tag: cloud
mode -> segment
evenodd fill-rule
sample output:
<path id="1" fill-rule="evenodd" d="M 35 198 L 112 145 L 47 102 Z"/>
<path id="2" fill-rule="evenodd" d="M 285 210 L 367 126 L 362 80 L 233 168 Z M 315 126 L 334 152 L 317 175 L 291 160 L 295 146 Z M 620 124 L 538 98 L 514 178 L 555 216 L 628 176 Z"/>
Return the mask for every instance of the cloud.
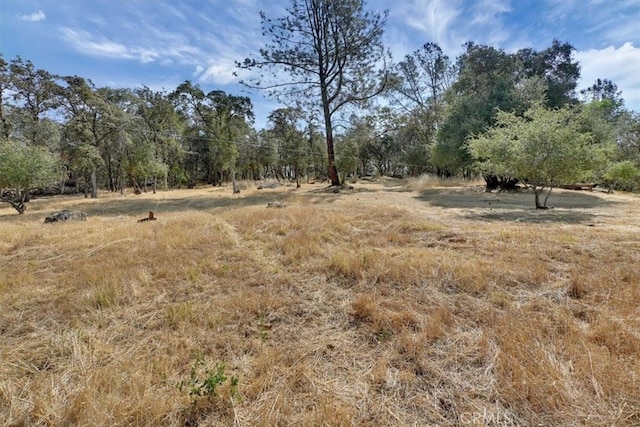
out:
<path id="1" fill-rule="evenodd" d="M 498 15 L 505 13 L 510 12 L 511 8 L 508 1 L 500 0 L 482 0 L 475 4 L 473 11 L 473 17 L 472 24 L 479 25 L 488 25 L 493 26 L 498 20 Z"/>
<path id="2" fill-rule="evenodd" d="M 62 36 L 74 49 L 82 53 L 92 56 L 104 57 L 118 59 L 131 59 L 135 58 L 134 53 L 127 47 L 119 43 L 113 42 L 108 40 L 94 41 L 92 35 L 85 31 L 78 31 L 68 28 L 61 28 Z"/>
<path id="3" fill-rule="evenodd" d="M 479 0 L 474 2 L 459 0 L 432 0 L 427 2 L 418 0 L 414 0 L 412 3 L 398 8 L 399 13 L 394 13 L 394 17 L 400 20 L 402 26 L 411 28 L 424 35 L 427 41 L 434 42 L 440 46 L 446 54 L 452 57 L 461 53 L 463 44 L 470 41 L 482 44 L 499 45 L 513 38 L 505 24 L 507 15 L 512 12 L 511 0 Z M 397 35 L 393 38 L 400 40 Z"/>
<path id="4" fill-rule="evenodd" d="M 636 47 L 630 42 L 626 42 L 618 48 L 611 46 L 601 49 L 590 49 L 577 52 L 575 56 L 581 65 L 581 78 L 578 89 L 583 89 L 591 85 L 598 78 L 608 79 L 615 83 L 621 91 L 627 107 L 640 113 L 640 74 L 638 70 L 640 63 L 640 47 Z"/>
<path id="5" fill-rule="evenodd" d="M 427 2 L 426 6 L 423 1 L 414 1 L 402 9 L 402 14 L 406 24 L 426 35 L 429 41 L 435 42 L 442 47 L 445 52 L 458 51 L 460 48 L 461 40 L 453 36 L 452 28 L 455 21 L 463 12 L 462 2 L 458 0 L 436 0 Z"/>
<path id="6" fill-rule="evenodd" d="M 38 11 L 31 14 L 26 15 L 22 15 L 19 20 L 30 22 L 35 22 L 42 21 L 46 19 L 46 16 L 44 12 L 40 10 L 38 10 Z"/>
<path id="7" fill-rule="evenodd" d="M 223 85 L 235 82 L 237 79 L 233 73 L 237 70 L 234 61 L 223 60 L 209 65 L 205 68 L 199 65 L 196 68 L 197 80 L 203 83 L 213 83 Z"/>

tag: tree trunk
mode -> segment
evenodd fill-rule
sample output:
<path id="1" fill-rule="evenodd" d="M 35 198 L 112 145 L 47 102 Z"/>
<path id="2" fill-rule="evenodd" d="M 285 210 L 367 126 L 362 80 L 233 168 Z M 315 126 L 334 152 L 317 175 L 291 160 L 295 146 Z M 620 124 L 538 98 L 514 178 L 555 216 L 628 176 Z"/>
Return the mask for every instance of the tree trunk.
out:
<path id="1" fill-rule="evenodd" d="M 65 191 L 66 175 L 66 171 L 63 170 L 61 180 L 61 184 L 60 195 L 63 195 Z"/>
<path id="2" fill-rule="evenodd" d="M 547 209 L 547 201 L 553 189 L 553 187 L 552 185 L 549 189 L 549 190 L 545 197 L 544 202 L 544 209 Z"/>
<path id="3" fill-rule="evenodd" d="M 26 208 L 25 203 L 26 201 L 24 195 L 25 193 L 16 189 L 15 196 L 10 193 L 6 193 L 2 195 L 1 201 L 9 203 L 20 215 L 24 214 Z"/>
<path id="4" fill-rule="evenodd" d="M 9 201 L 9 202 L 13 208 L 17 210 L 20 215 L 24 214 L 26 207 L 23 201 Z"/>
<path id="5" fill-rule="evenodd" d="M 498 178 L 497 176 L 493 175 L 485 175 L 484 177 L 486 185 L 485 191 L 487 192 L 491 192 L 493 190 L 497 189 L 499 185 Z"/>
<path id="6" fill-rule="evenodd" d="M 91 187 L 92 185 L 91 194 L 91 198 L 97 198 L 98 194 L 97 187 L 97 171 L 95 167 L 93 167 L 91 173 Z"/>
<path id="7" fill-rule="evenodd" d="M 111 192 L 115 191 L 114 184 L 113 186 L 114 181 L 113 177 L 111 159 L 110 155 L 108 156 L 107 157 L 107 168 L 108 172 L 109 190 Z M 93 198 L 97 197 L 97 193 L 95 197 L 92 192 L 92 198 Z M 94 185 L 93 178 L 92 179 L 92 185 Z M 96 188 L 96 192 L 97 191 L 97 187 L 95 186 L 92 188 Z"/>
<path id="8" fill-rule="evenodd" d="M 547 209 L 546 205 L 546 201 L 548 198 L 549 194 L 547 194 L 547 196 L 544 200 L 544 204 L 540 204 L 540 196 L 543 190 L 543 187 L 534 187 L 534 188 L 535 201 L 536 209 Z"/>
<path id="9" fill-rule="evenodd" d="M 240 193 L 240 190 L 237 184 L 235 170 L 236 169 L 232 167 L 231 170 L 232 188 L 233 194 L 237 194 Z"/>
<path id="10" fill-rule="evenodd" d="M 340 181 L 335 163 L 335 155 L 333 139 L 333 132 L 330 108 L 326 84 L 323 77 L 323 73 L 321 72 L 321 77 L 320 81 L 321 89 L 321 95 L 323 107 L 323 111 L 325 126 L 328 161 L 328 176 L 332 186 L 336 186 L 340 185 Z"/>

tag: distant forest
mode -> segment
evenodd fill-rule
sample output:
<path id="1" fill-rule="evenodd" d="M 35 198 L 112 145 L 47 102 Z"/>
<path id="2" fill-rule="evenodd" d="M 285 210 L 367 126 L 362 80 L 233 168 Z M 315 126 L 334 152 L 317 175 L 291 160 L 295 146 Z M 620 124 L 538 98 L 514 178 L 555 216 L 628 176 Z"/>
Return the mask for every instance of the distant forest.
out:
<path id="1" fill-rule="evenodd" d="M 77 76 L 59 76 L 38 68 L 30 61 L 17 57 L 8 62 L 0 56 L 0 179 L 3 201 L 11 202 L 19 211 L 32 192 L 45 191 L 57 193 L 82 192 L 96 198 L 98 188 L 116 192 L 130 187 L 134 192 L 207 184 L 216 185 L 237 180 L 279 179 L 299 182 L 328 179 L 326 134 L 319 103 L 290 102 L 270 113 L 266 129 L 254 129 L 251 99 L 217 90 L 206 92 L 198 85 L 187 80 L 172 91 L 154 91 L 147 87 L 131 88 L 96 87 L 90 80 Z M 366 175 L 402 177 L 432 174 L 442 177 L 485 177 L 489 186 L 501 185 L 520 177 L 501 177 L 483 168 L 468 146 L 469 139 L 482 134 L 495 125 L 499 111 L 521 116 L 535 104 L 549 110 L 568 108 L 579 130 L 590 134 L 590 144 L 607 148 L 607 162 L 592 169 L 586 180 L 603 181 L 632 190 L 637 184 L 637 168 L 640 164 L 640 114 L 627 110 L 615 82 L 600 78 L 584 91 L 576 92 L 581 67 L 573 58 L 574 47 L 556 40 L 546 50 L 523 49 L 512 54 L 490 46 L 466 43 L 464 52 L 453 61 L 435 44 L 429 43 L 397 63 L 387 65 L 385 83 L 371 100 L 343 109 L 335 123 L 335 165 L 340 181 Z M 631 177 L 618 180 L 607 171 L 622 163 L 631 168 Z"/>

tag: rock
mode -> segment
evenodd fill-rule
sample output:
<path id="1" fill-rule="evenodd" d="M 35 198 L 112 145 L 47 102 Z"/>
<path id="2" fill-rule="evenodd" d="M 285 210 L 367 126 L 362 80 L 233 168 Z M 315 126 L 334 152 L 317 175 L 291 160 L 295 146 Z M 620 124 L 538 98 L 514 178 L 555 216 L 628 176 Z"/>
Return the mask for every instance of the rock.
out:
<path id="1" fill-rule="evenodd" d="M 62 210 L 63 211 L 58 211 L 51 214 L 44 219 L 44 224 L 51 223 L 62 221 L 72 220 L 81 221 L 85 221 L 87 217 L 86 213 L 82 211 Z"/>
<path id="2" fill-rule="evenodd" d="M 284 208 L 285 206 L 285 205 L 279 202 L 269 202 L 267 206 L 267 208 Z"/>
<path id="3" fill-rule="evenodd" d="M 258 190 L 267 189 L 273 189 L 282 186 L 282 184 L 278 182 L 273 182 L 269 183 L 266 183 L 262 184 L 257 187 Z"/>

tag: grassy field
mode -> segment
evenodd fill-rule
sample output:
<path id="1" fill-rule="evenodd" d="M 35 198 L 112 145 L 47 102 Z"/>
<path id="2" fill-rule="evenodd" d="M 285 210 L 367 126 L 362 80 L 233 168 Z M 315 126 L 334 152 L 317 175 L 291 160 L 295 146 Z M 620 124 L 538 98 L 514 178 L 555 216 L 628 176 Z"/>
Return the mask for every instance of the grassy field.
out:
<path id="1" fill-rule="evenodd" d="M 480 186 L 423 180 L 358 183 L 336 195 L 320 184 L 259 190 L 246 183 L 241 194 L 232 196 L 230 188 L 205 188 L 121 196 L 104 193 L 95 201 L 74 196 L 33 200 L 26 214 L 19 217 L 8 205 L 0 207 L 0 424 L 6 426 L 228 426 L 413 426 L 506 425 L 640 426 L 640 196 L 561 191 L 552 193 L 549 211 L 533 210 L 533 194 L 485 194 Z M 43 225 L 46 214 L 64 208 L 85 210 L 87 221 Z M 137 224 L 150 209 L 159 220 Z"/>

